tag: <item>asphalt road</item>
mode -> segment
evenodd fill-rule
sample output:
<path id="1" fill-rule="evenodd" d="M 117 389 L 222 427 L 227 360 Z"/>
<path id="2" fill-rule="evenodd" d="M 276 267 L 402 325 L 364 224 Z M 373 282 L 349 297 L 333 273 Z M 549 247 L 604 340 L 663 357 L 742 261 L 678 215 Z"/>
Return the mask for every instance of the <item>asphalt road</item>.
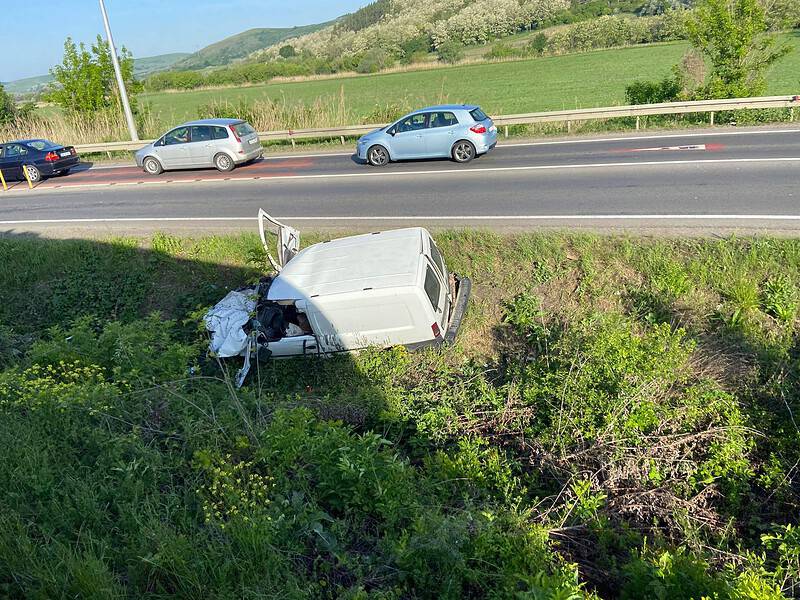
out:
<path id="1" fill-rule="evenodd" d="M 718 130 L 707 132 L 498 145 L 495 151 L 464 166 L 447 161 L 404 162 L 377 169 L 357 163 L 349 154 L 296 156 L 266 159 L 225 174 L 204 170 L 169 172 L 153 178 L 132 167 L 82 169 L 68 176 L 45 181 L 32 191 L 21 185 L 0 195 L 0 231 L 15 232 L 35 231 L 55 235 L 148 233 L 154 231 L 212 231 L 253 228 L 256 211 L 260 206 L 277 217 L 308 228 L 350 230 L 413 224 L 441 227 L 467 225 L 505 229 L 570 226 L 667 230 L 775 230 L 793 234 L 800 229 L 800 129 Z"/>

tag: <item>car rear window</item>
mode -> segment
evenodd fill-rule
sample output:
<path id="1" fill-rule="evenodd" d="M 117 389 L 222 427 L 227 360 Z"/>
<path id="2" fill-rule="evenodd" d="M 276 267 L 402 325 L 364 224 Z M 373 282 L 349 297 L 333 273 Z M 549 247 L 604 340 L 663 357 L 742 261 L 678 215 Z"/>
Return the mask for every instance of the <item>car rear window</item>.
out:
<path id="1" fill-rule="evenodd" d="M 479 107 L 469 112 L 470 114 L 476 122 L 485 121 L 488 117 Z"/>
<path id="2" fill-rule="evenodd" d="M 429 265 L 428 265 L 424 285 L 425 291 L 435 311 L 439 312 L 439 308 L 438 304 L 441 291 L 441 285 L 438 278 Z"/>
<path id="3" fill-rule="evenodd" d="M 248 123 L 244 122 L 244 123 L 235 124 L 232 126 L 237 135 L 240 137 L 246 136 L 255 133 L 255 129 Z"/>
<path id="4" fill-rule="evenodd" d="M 27 143 L 27 145 L 37 150 L 42 150 L 55 148 L 59 147 L 54 143 L 48 140 L 33 140 Z"/>
<path id="5" fill-rule="evenodd" d="M 216 127 L 212 127 L 213 139 L 218 140 L 222 139 L 226 139 L 229 137 L 228 132 L 226 128 L 222 127 L 214 126 Z"/>

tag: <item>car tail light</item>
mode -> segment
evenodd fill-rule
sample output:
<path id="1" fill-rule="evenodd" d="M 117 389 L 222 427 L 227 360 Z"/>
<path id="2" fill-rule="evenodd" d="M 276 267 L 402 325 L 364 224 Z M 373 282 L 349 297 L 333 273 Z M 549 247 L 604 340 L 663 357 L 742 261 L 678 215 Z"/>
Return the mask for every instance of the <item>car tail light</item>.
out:
<path id="1" fill-rule="evenodd" d="M 438 323 L 434 322 L 431 326 L 432 332 L 435 338 L 437 338 L 441 337 L 441 331 L 439 326 Z"/>
<path id="2" fill-rule="evenodd" d="M 469 129 L 474 133 L 479 134 L 483 134 L 487 132 L 487 128 L 482 124 L 478 124 L 473 126 Z"/>
<path id="3" fill-rule="evenodd" d="M 242 141 L 238 134 L 237 133 L 234 127 L 234 125 L 229 125 L 229 129 L 230 129 L 233 135 L 237 142 L 241 143 Z"/>
<path id="4" fill-rule="evenodd" d="M 49 152 L 45 157 L 44 161 L 50 162 L 54 162 L 59 160 L 59 157 L 57 153 L 53 152 Z"/>

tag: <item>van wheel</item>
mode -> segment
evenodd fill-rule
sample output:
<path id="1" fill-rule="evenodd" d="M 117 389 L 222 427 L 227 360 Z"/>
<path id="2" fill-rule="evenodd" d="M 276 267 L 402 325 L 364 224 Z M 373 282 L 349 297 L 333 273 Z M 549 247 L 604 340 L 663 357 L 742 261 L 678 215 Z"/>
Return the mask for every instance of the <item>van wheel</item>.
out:
<path id="1" fill-rule="evenodd" d="M 235 166 L 234 162 L 228 155 L 223 153 L 218 153 L 214 158 L 214 165 L 217 170 L 221 172 L 228 172 L 233 170 Z"/>
<path id="2" fill-rule="evenodd" d="M 389 153 L 382 145 L 374 145 L 368 150 L 367 157 L 369 164 L 376 167 L 381 167 L 387 165 L 390 161 Z"/>
<path id="3" fill-rule="evenodd" d="M 143 168 L 145 172 L 151 175 L 158 175 L 164 171 L 160 163 L 156 158 L 149 157 L 144 160 L 143 164 Z"/>
<path id="4" fill-rule="evenodd" d="M 474 159 L 476 155 L 476 150 L 474 145 L 470 142 L 466 140 L 461 140 L 454 145 L 452 151 L 452 156 L 453 160 L 459 163 L 467 163 Z"/>

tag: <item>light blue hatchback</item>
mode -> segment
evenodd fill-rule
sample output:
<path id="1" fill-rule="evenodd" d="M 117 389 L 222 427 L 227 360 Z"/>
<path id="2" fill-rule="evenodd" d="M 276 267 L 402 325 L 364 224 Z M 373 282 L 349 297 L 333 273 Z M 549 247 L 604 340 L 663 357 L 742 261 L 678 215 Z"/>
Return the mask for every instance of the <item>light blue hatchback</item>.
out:
<path id="1" fill-rule="evenodd" d="M 408 114 L 392 124 L 369 133 L 360 138 L 357 145 L 357 156 L 374 166 L 384 166 L 391 161 L 413 159 L 450 157 L 456 162 L 465 163 L 495 147 L 497 140 L 497 129 L 492 120 L 477 105 L 441 105 L 424 108 Z"/>

